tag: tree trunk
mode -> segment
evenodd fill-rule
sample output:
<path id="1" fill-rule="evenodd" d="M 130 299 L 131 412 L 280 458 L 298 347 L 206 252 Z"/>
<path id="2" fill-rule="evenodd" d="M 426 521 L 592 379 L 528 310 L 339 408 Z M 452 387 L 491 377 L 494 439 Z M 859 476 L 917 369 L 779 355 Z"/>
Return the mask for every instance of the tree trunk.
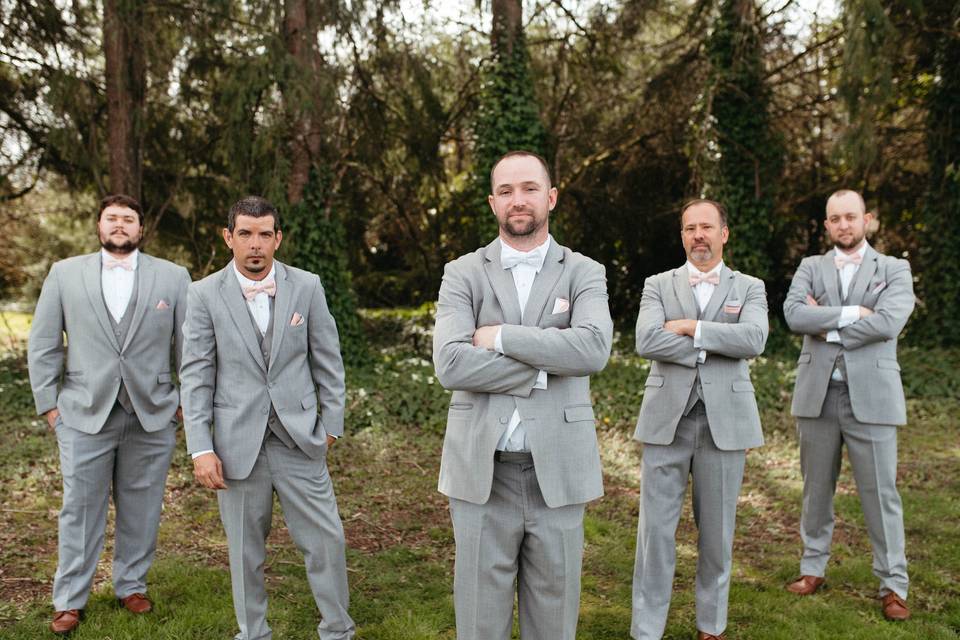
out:
<path id="1" fill-rule="evenodd" d="M 491 44 L 493 51 L 502 54 L 511 54 L 516 40 L 523 30 L 522 19 L 522 0 L 492 0 L 492 6 L 493 16 L 491 34 Z"/>
<path id="2" fill-rule="evenodd" d="M 290 144 L 291 166 L 287 184 L 287 199 L 289 205 L 297 205 L 303 198 L 304 190 L 309 180 L 311 167 L 319 152 L 322 139 L 322 130 L 316 114 L 316 100 L 320 99 L 319 86 L 323 63 L 317 44 L 319 18 L 316 5 L 305 0 L 285 0 L 285 14 L 283 26 L 283 37 L 288 52 L 291 56 L 296 69 L 292 82 L 284 83 L 283 92 L 287 110 L 293 118 Z"/>
<path id="3" fill-rule="evenodd" d="M 143 3 L 136 0 L 105 0 L 103 18 L 103 46 L 105 58 L 105 67 L 108 131 L 110 189 L 112 193 L 124 193 L 141 201 L 142 169 L 142 145 L 146 84 L 145 57 L 143 47 Z"/>

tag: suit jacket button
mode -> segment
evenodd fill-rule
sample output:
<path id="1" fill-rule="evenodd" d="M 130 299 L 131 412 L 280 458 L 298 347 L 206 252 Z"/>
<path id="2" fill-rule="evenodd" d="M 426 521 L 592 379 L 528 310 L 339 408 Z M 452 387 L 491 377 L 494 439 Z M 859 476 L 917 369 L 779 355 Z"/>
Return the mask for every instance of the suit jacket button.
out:
<path id="1" fill-rule="evenodd" d="M 264 415 L 268 415 L 269 413 L 269 407 L 267 407 L 262 410 L 262 414 Z"/>
<path id="2" fill-rule="evenodd" d="M 499 420 L 501 424 L 506 424 L 509 422 L 509 418 L 505 417 L 500 417 Z"/>

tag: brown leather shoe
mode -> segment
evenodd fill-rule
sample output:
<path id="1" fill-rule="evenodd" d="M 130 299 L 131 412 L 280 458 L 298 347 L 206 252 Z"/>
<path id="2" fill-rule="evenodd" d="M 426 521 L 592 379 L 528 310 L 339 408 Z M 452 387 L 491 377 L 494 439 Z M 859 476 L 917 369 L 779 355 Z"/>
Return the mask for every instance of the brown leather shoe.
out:
<path id="1" fill-rule="evenodd" d="M 81 610 L 75 609 L 70 609 L 72 610 L 56 611 L 49 627 L 53 633 L 61 635 L 68 635 L 80 625 Z"/>
<path id="2" fill-rule="evenodd" d="M 826 578 L 807 575 L 802 575 L 799 579 L 787 585 L 786 589 L 792 593 L 803 596 L 812 595 L 824 584 Z"/>
<path id="3" fill-rule="evenodd" d="M 698 640 L 725 640 L 725 636 L 723 634 L 715 635 L 698 630 Z"/>
<path id="4" fill-rule="evenodd" d="M 119 604 L 132 613 L 137 614 L 143 614 L 152 610 L 152 604 L 145 594 L 141 593 L 135 593 L 119 600 Z"/>
<path id="5" fill-rule="evenodd" d="M 882 609 L 884 617 L 888 620 L 895 621 L 902 621 L 907 620 L 910 616 L 910 612 L 906 602 L 894 592 L 890 592 L 882 598 Z"/>

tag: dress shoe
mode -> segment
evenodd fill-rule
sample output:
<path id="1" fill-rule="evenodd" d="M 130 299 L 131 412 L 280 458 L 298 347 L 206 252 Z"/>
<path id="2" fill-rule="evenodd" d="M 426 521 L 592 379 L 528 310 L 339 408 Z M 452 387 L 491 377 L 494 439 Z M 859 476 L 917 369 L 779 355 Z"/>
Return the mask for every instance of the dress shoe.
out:
<path id="1" fill-rule="evenodd" d="M 152 604 L 145 594 L 141 593 L 135 593 L 124 598 L 119 598 L 119 604 L 132 613 L 137 614 L 141 614 L 146 613 L 152 610 Z"/>
<path id="2" fill-rule="evenodd" d="M 76 609 L 56 611 L 49 628 L 53 633 L 61 635 L 68 635 L 80 625 L 81 610 Z"/>
<path id="3" fill-rule="evenodd" d="M 894 592 L 890 592 L 882 598 L 882 609 L 884 617 L 888 620 L 895 621 L 900 621 L 907 620 L 910 616 L 910 612 L 906 602 Z"/>
<path id="4" fill-rule="evenodd" d="M 712 634 L 701 631 L 698 630 L 698 640 L 725 640 L 725 636 L 723 634 L 717 635 Z"/>
<path id="5" fill-rule="evenodd" d="M 825 582 L 825 578 L 821 577 L 804 575 L 795 581 L 787 585 L 786 589 L 795 594 L 803 596 L 811 595 L 817 591 Z"/>

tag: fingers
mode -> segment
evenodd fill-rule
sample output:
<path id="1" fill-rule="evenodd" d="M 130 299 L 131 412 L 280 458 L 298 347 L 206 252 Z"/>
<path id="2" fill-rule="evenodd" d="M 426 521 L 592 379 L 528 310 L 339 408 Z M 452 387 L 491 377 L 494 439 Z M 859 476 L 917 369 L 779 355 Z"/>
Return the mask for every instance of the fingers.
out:
<path id="1" fill-rule="evenodd" d="M 194 459 L 194 474 L 197 481 L 203 486 L 209 489 L 226 489 L 227 487 L 224 480 L 222 467 L 222 463 L 218 457 L 213 453 L 209 453 L 200 456 Z"/>

